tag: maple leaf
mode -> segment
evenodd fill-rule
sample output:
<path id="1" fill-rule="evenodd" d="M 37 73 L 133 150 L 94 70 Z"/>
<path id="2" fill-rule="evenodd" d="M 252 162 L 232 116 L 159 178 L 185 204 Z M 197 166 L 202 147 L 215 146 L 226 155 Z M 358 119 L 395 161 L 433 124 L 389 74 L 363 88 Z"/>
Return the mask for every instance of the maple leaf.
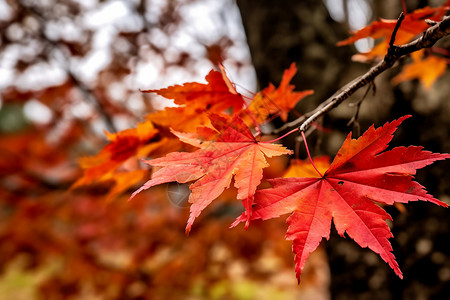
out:
<path id="1" fill-rule="evenodd" d="M 117 172 L 110 174 L 111 180 L 113 180 L 114 184 L 113 186 L 106 196 L 106 202 L 110 202 L 116 197 L 131 187 L 136 185 L 141 182 L 147 177 L 148 171 L 146 170 L 134 170 L 127 172 Z M 102 178 L 102 180 L 107 180 L 106 178 Z"/>
<path id="2" fill-rule="evenodd" d="M 210 126 L 208 114 L 213 113 L 219 114 L 232 107 L 234 111 L 239 111 L 245 103 L 243 98 L 237 91 L 225 72 L 225 68 L 221 65 L 219 65 L 221 72 L 211 70 L 209 74 L 205 77 L 208 83 L 204 84 L 193 82 L 182 85 L 177 85 L 158 90 L 147 90 L 142 92 L 155 93 L 169 99 L 173 99 L 175 104 L 180 105 L 176 107 L 167 107 L 163 110 L 148 114 L 145 119 L 152 121 L 156 125 L 167 127 L 177 131 L 194 132 L 198 126 Z"/>
<path id="3" fill-rule="evenodd" d="M 447 68 L 447 59 L 439 57 L 432 55 L 430 55 L 425 58 L 423 58 L 425 50 L 421 50 L 411 54 L 413 61 L 412 63 L 405 66 L 404 67 L 401 73 L 400 73 L 392 79 L 393 84 L 397 84 L 401 82 L 414 79 L 418 79 L 423 85 L 426 90 L 430 89 L 433 84 L 438 78 L 444 74 Z"/>
<path id="4" fill-rule="evenodd" d="M 284 178 L 291 177 L 316 177 L 320 176 L 309 160 L 292 159 L 288 168 L 283 175 Z M 313 159 L 314 164 L 319 171 L 320 172 L 325 172 L 329 168 L 330 164 L 330 158 L 325 155 L 321 156 L 318 156 Z"/>
<path id="5" fill-rule="evenodd" d="M 260 123 L 264 122 L 269 115 L 275 114 L 279 114 L 282 120 L 286 123 L 288 114 L 302 98 L 303 98 L 314 93 L 313 90 L 307 90 L 299 92 L 293 92 L 295 86 L 290 84 L 290 82 L 298 70 L 293 62 L 289 69 L 285 70 L 280 84 L 278 88 L 271 84 L 260 92 L 256 94 L 248 109 L 250 114 L 253 115 L 257 122 Z"/>
<path id="6" fill-rule="evenodd" d="M 158 132 L 151 122 L 147 121 L 148 122 L 139 123 L 136 128 L 128 129 L 113 134 L 106 132 L 105 133 L 110 143 L 105 146 L 96 156 L 84 157 L 80 159 L 80 165 L 85 171 L 83 177 L 78 180 L 71 188 L 75 188 L 84 185 L 90 184 L 114 171 L 124 162 L 130 158 L 140 153 L 149 146 L 147 144 Z"/>
<path id="7" fill-rule="evenodd" d="M 182 183 L 196 181 L 190 187 L 192 192 L 189 198 L 191 205 L 189 219 L 186 229 L 188 233 L 196 217 L 230 185 L 233 175 L 235 179 L 234 184 L 238 191 L 237 198 L 243 202 L 248 221 L 251 215 L 251 208 L 253 201 L 253 196 L 263 176 L 262 169 L 268 166 L 264 156 L 269 157 L 292 153 L 281 145 L 257 141 L 250 130 L 237 115 L 230 120 L 218 115 L 211 115 L 210 119 L 215 130 L 208 128 L 201 128 L 201 136 L 211 139 L 204 141 L 195 140 L 191 135 L 173 132 L 182 141 L 201 148 L 193 153 L 179 152 L 170 153 L 164 157 L 146 161 L 149 165 L 162 168 L 155 172 L 150 180 L 134 193 L 131 198 L 141 191 L 159 184 L 175 181 Z"/>
<path id="8" fill-rule="evenodd" d="M 352 57 L 352 60 L 366 62 L 373 59 L 382 59 L 386 54 L 389 47 L 390 38 L 397 22 L 397 20 L 387 19 L 380 19 L 380 21 L 374 21 L 372 24 L 357 31 L 348 39 L 338 42 L 337 45 L 340 46 L 347 45 L 355 42 L 360 39 L 370 37 L 375 38 L 373 39 L 383 38 L 383 40 L 369 51 L 364 53 L 357 54 Z M 404 44 L 410 41 L 419 34 L 426 30 L 429 26 L 424 20 L 429 19 L 435 21 L 440 21 L 445 15 L 449 8 L 448 6 L 444 5 L 436 8 L 425 7 L 421 9 L 418 9 L 413 12 L 406 15 L 395 37 L 395 44 Z"/>
<path id="9" fill-rule="evenodd" d="M 418 200 L 427 201 L 446 207 L 448 205 L 427 194 L 423 187 L 411 179 L 417 170 L 438 160 L 450 158 L 450 154 L 440 154 L 428 152 L 417 146 L 399 147 L 383 152 L 386 148 L 399 124 L 410 116 L 406 116 L 376 129 L 372 126 L 358 139 L 351 139 L 351 134 L 349 134 L 330 167 L 321 177 L 283 178 L 268 180 L 274 186 L 268 189 L 258 190 L 255 195 L 253 211 L 251 219 L 268 219 L 291 213 L 287 219 L 288 227 L 286 239 L 293 241 L 297 278 L 299 282 L 301 273 L 309 254 L 317 248 L 322 238 L 329 239 L 332 219 L 338 232 L 342 236 L 346 233 L 362 247 L 368 247 L 375 252 L 402 278 L 402 274 L 392 252 L 392 248 L 388 240 L 393 235 L 384 220 L 391 219 L 390 215 L 378 206 L 375 202 L 391 205 L 395 203 L 405 203 Z M 244 213 L 231 226 L 235 226 L 240 222 L 246 220 Z"/>
<path id="10" fill-rule="evenodd" d="M 194 132 L 198 126 L 207 126 L 210 124 L 209 119 L 207 115 L 208 110 L 196 107 L 193 105 L 187 105 L 189 106 L 173 107 L 167 107 L 163 110 L 148 114 L 145 118 L 148 120 L 159 126 L 161 126 L 179 131 L 181 130 L 189 132 Z"/>
<path id="11" fill-rule="evenodd" d="M 203 84 L 195 82 L 185 83 L 182 85 L 175 85 L 167 88 L 156 90 L 147 90 L 141 91 L 147 93 L 155 93 L 168 99 L 173 99 L 175 104 L 180 105 L 187 105 L 194 106 L 197 108 L 207 108 L 212 112 L 220 112 L 228 108 L 232 107 L 235 112 L 239 111 L 242 107 L 244 103 L 242 96 L 233 88 L 230 86 L 230 82 L 225 73 L 221 73 L 217 71 L 211 70 L 205 78 L 208 84 Z"/>

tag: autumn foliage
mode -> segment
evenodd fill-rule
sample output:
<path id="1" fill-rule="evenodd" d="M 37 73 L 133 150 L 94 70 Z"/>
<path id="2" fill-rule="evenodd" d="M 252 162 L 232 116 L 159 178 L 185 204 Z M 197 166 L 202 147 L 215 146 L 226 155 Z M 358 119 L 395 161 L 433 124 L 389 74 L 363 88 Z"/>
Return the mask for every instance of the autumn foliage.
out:
<path id="1" fill-rule="evenodd" d="M 334 158 L 310 155 L 305 131 L 293 142 L 292 137 L 299 134 L 298 123 L 285 131 L 275 129 L 272 121 L 286 125 L 294 117 L 307 119 L 312 114 L 295 110 L 298 104 L 314 94 L 313 90 L 297 91 L 292 81 L 298 70 L 295 62 L 286 68 L 278 86 L 271 83 L 257 92 L 242 92 L 229 77 L 226 68 L 217 57 L 216 67 L 206 74 L 204 82 L 189 82 L 158 89 L 141 90 L 143 94 L 161 97 L 172 102 L 169 106 L 142 114 L 141 121 L 132 128 L 118 131 L 105 131 L 106 144 L 93 155 L 77 156 L 74 151 L 88 153 L 86 143 L 80 151 L 78 141 L 83 138 L 84 123 L 73 121 L 51 143 L 39 128 L 28 128 L 19 133 L 0 136 L 0 172 L 8 189 L 0 190 L 2 221 L 0 225 L 0 266 L 5 269 L 11 261 L 18 260 L 24 270 L 45 269 L 51 274 L 38 286 L 42 295 L 88 295 L 100 295 L 107 299 L 159 299 L 182 298 L 188 293 L 211 296 L 212 290 L 235 285 L 243 278 L 241 269 L 248 270 L 253 280 L 280 282 L 277 273 L 288 270 L 294 286 L 305 281 L 319 284 L 319 276 L 308 268 L 318 268 L 317 257 L 325 261 L 322 242 L 329 239 L 333 224 L 338 234 L 377 254 L 402 279 L 401 263 L 397 263 L 390 241 L 393 235 L 386 220 L 394 220 L 386 210 L 386 206 L 422 201 L 445 207 L 449 205 L 433 197 L 414 178 L 418 170 L 435 162 L 450 158 L 450 154 L 433 153 L 419 146 L 388 147 L 400 125 L 413 115 L 406 115 L 371 126 L 359 137 L 348 134 Z M 434 48 L 414 52 L 391 82 L 395 84 L 418 79 L 427 91 L 446 72 L 448 61 L 445 51 Z M 337 46 L 349 45 L 360 39 L 370 37 L 379 42 L 370 51 L 354 55 L 353 59 L 362 62 L 380 61 L 387 55 L 397 20 L 381 19 L 358 31 Z M 441 21 L 450 8 L 448 4 L 435 8 L 426 7 L 407 14 L 395 36 L 395 44 L 402 45 L 412 41 L 432 24 Z M 61 85 L 33 94 L 42 103 L 52 103 L 53 98 L 74 100 L 72 89 L 76 82 L 69 80 Z M 1 94 L 7 99 L 26 97 L 20 90 L 9 90 Z M 322 118 L 312 120 L 311 132 L 324 130 Z M 265 257 L 274 264 L 263 265 Z M 121 109 L 106 104 L 112 111 Z"/>
<path id="2" fill-rule="evenodd" d="M 190 215 L 185 232 L 190 232 L 193 223 L 200 213 L 228 188 L 234 177 L 234 185 L 237 189 L 237 199 L 243 203 L 244 212 L 231 226 L 235 226 L 243 220 L 247 229 L 251 220 L 276 218 L 289 213 L 286 240 L 292 240 L 298 282 L 308 256 L 316 249 L 323 238 L 328 240 L 332 218 L 340 236 L 346 233 L 362 247 L 369 247 L 386 261 L 399 277 L 404 277 L 392 253 L 392 248 L 388 240 L 392 235 L 385 221 L 392 218 L 373 201 L 389 205 L 421 200 L 444 206 L 448 205 L 427 194 L 422 186 L 411 180 L 416 170 L 439 160 L 450 158 L 449 154 L 435 154 L 414 146 L 397 148 L 384 152 L 397 127 L 407 116 L 376 129 L 372 127 L 355 141 L 349 135 L 330 166 L 323 174 L 317 169 L 317 176 L 309 176 L 268 179 L 273 188 L 257 190 L 263 178 L 262 169 L 269 166 L 265 158 L 293 153 L 278 144 L 258 140 L 240 116 L 247 114 L 250 125 L 256 129 L 257 135 L 261 135 L 255 115 L 251 108 L 260 104 L 243 105 L 243 99 L 224 79 L 226 75 L 215 77 L 220 85 L 215 89 L 211 76 L 212 72 L 207 77 L 208 85 L 191 83 L 157 91 L 151 91 L 175 100 L 175 103 L 185 104 L 191 101 L 203 106 L 204 110 L 215 109 L 204 113 L 210 120 L 200 119 L 195 132 L 185 133 L 171 131 L 180 141 L 201 149 L 191 152 L 171 152 L 164 157 L 143 161 L 153 167 L 157 167 L 150 180 L 134 193 L 130 199 L 140 192 L 159 184 L 171 182 L 190 183 Z M 280 87 L 278 93 L 271 92 L 275 96 L 268 108 L 284 98 L 292 98 L 293 90 Z M 216 114 L 228 108 L 233 108 L 231 116 Z M 261 101 L 258 93 L 253 101 Z M 289 70 L 284 76 L 291 77 Z"/>
<path id="3" fill-rule="evenodd" d="M 426 50 L 421 50 L 411 55 L 413 60 L 403 68 L 402 72 L 395 77 L 392 82 L 395 84 L 414 79 L 419 79 L 426 89 L 430 88 L 437 78 L 444 74 L 446 70 L 448 62 L 448 58 L 444 56 L 440 55 L 443 49 L 436 47 Z M 372 24 L 357 31 L 349 38 L 338 43 L 338 46 L 348 45 L 361 39 L 370 37 L 377 40 L 382 40 L 368 52 L 356 54 L 352 58 L 357 61 L 365 62 L 382 59 L 387 52 L 392 33 L 397 23 L 397 19 L 382 19 L 372 23 Z M 407 14 L 395 37 L 395 43 L 401 45 L 409 43 L 428 28 L 430 23 L 440 21 L 450 8 L 450 0 L 447 3 L 439 7 L 434 8 L 426 7 Z"/>

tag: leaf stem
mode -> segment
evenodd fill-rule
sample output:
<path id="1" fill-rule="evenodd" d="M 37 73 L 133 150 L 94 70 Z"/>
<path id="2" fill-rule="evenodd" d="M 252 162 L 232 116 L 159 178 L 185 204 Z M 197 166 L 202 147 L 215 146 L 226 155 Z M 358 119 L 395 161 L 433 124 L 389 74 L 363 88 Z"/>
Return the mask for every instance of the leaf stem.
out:
<path id="1" fill-rule="evenodd" d="M 269 141 L 264 141 L 261 143 L 271 143 L 279 140 L 299 130 L 299 128 L 296 128 L 283 135 L 273 140 Z"/>
<path id="2" fill-rule="evenodd" d="M 306 138 L 304 132 L 305 131 L 301 131 L 301 133 L 303 140 L 304 141 L 306 150 L 311 163 L 314 168 L 320 176 L 320 177 L 324 177 L 323 176 L 319 170 L 317 168 L 314 163 L 310 154 L 310 153 L 307 143 Z"/>
<path id="3" fill-rule="evenodd" d="M 402 4 L 403 14 L 406 15 L 407 14 L 407 10 L 405 0 L 401 0 Z"/>
<path id="4" fill-rule="evenodd" d="M 450 51 L 446 49 L 438 47 L 431 47 L 431 52 L 436 54 L 440 54 L 446 57 L 450 57 Z"/>

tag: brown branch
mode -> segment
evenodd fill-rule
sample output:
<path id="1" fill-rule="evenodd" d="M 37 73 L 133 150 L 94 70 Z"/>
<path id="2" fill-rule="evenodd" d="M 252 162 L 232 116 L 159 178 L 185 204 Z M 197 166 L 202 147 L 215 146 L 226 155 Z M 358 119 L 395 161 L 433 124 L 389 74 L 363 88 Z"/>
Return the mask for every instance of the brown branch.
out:
<path id="1" fill-rule="evenodd" d="M 401 12 L 398 19 L 395 27 L 391 35 L 391 37 L 390 39 L 388 53 L 391 48 L 395 46 L 394 45 L 395 40 L 398 30 L 399 29 L 401 24 L 404 19 L 405 16 L 403 12 Z"/>
<path id="2" fill-rule="evenodd" d="M 426 30 L 419 38 L 407 44 L 398 46 L 394 45 L 395 35 L 403 19 L 403 14 L 401 14 L 391 37 L 390 46 L 383 60 L 373 67 L 366 73 L 353 81 L 339 91 L 334 95 L 323 102 L 314 110 L 307 114 L 310 116 L 305 119 L 305 116 L 304 116 L 288 124 L 298 124 L 305 120 L 299 128 L 300 132 L 308 129 L 315 120 L 340 104 L 354 94 L 357 90 L 371 82 L 379 75 L 388 69 L 392 67 L 397 60 L 402 57 L 416 51 L 433 46 L 440 39 L 450 34 L 450 16 L 446 16 L 442 20 Z"/>

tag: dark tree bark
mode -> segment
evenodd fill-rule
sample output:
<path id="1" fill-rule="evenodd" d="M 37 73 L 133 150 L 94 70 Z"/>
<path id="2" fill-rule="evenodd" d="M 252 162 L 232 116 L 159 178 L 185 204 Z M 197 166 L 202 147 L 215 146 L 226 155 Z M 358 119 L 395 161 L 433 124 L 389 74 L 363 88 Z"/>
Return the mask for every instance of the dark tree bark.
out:
<path id="1" fill-rule="evenodd" d="M 279 83 L 282 73 L 292 62 L 296 62 L 299 72 L 294 82 L 298 90 L 307 89 L 315 89 L 314 99 L 325 99 L 338 88 L 339 80 L 339 75 L 347 69 L 350 62 L 349 48 L 337 48 L 335 43 L 346 37 L 348 30 L 341 24 L 336 23 L 331 19 L 325 6 L 321 1 L 310 0 L 306 1 L 290 0 L 278 2 L 267 0 L 237 0 L 240 9 L 259 83 L 264 87 L 268 82 Z"/>

